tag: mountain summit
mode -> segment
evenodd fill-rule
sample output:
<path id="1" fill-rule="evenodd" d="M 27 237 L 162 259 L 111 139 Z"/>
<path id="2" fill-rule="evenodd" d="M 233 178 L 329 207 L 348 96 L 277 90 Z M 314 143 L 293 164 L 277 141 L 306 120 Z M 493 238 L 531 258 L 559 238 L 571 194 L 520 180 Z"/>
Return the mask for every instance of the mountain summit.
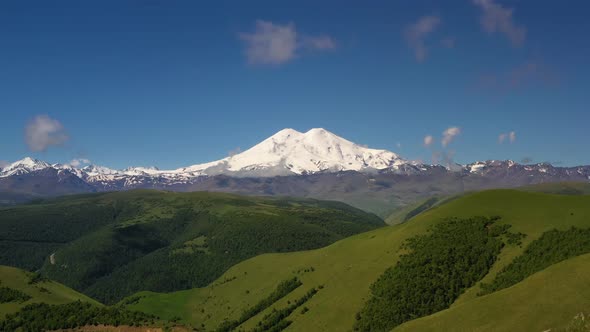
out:
<path id="1" fill-rule="evenodd" d="M 322 128 L 314 128 L 304 133 L 291 129 L 284 129 L 244 152 L 210 163 L 188 167 L 184 171 L 199 172 L 209 175 L 224 173 L 236 175 L 263 176 L 316 173 L 326 171 L 364 171 L 394 168 L 407 162 L 394 153 L 386 150 L 371 149 L 361 146 L 336 135 Z"/>

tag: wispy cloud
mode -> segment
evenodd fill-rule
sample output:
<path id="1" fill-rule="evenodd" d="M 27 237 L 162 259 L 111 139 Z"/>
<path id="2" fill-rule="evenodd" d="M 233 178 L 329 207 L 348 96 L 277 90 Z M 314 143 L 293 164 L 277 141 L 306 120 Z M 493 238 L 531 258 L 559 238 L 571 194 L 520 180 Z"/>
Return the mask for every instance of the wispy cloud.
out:
<path id="1" fill-rule="evenodd" d="M 232 157 L 236 155 L 241 153 L 242 152 L 240 147 L 237 147 L 233 149 L 228 152 L 228 157 Z"/>
<path id="2" fill-rule="evenodd" d="M 507 82 L 511 88 L 516 88 L 528 85 L 535 82 L 540 82 L 546 84 L 553 84 L 558 82 L 557 75 L 553 71 L 553 70 L 543 63 L 536 61 L 528 61 L 513 69 L 508 73 Z"/>
<path id="3" fill-rule="evenodd" d="M 73 166 L 74 167 L 78 167 L 82 165 L 86 165 L 91 163 L 92 162 L 88 159 L 82 158 L 78 158 L 70 161 L 69 165 Z"/>
<path id="4" fill-rule="evenodd" d="M 449 127 L 444 131 L 442 135 L 443 135 L 441 143 L 443 147 L 447 147 L 461 132 L 461 129 L 458 127 Z"/>
<path id="5" fill-rule="evenodd" d="M 425 41 L 428 36 L 440 25 L 441 21 L 440 17 L 435 15 L 425 16 L 418 19 L 418 21 L 407 26 L 404 31 L 404 35 L 409 47 L 413 50 L 416 60 L 420 62 L 425 60 L 428 53 L 428 49 Z"/>
<path id="6" fill-rule="evenodd" d="M 330 50 L 336 48 L 336 43 L 332 37 L 326 35 L 316 36 L 317 37 L 309 36 L 303 36 L 301 39 L 301 47 L 309 49 L 322 50 Z"/>
<path id="7" fill-rule="evenodd" d="M 268 21 L 258 20 L 256 22 L 255 31 L 251 33 L 240 33 L 239 37 L 246 45 L 245 53 L 248 63 L 255 65 L 277 65 L 285 63 L 296 58 L 300 50 L 311 50 L 324 51 L 336 48 L 336 43 L 332 37 L 326 35 L 314 36 L 299 35 L 293 22 L 282 25 Z"/>
<path id="8" fill-rule="evenodd" d="M 434 137 L 432 135 L 428 135 L 424 137 L 423 142 L 423 143 L 425 147 L 430 147 L 434 142 Z"/>
<path id="9" fill-rule="evenodd" d="M 523 26 L 515 23 L 513 17 L 513 8 L 507 8 L 491 0 L 473 0 L 474 3 L 482 9 L 483 13 L 480 22 L 484 30 L 490 34 L 498 32 L 503 33 L 510 41 L 515 46 L 520 46 L 524 43 L 526 36 L 526 28 Z"/>
<path id="10" fill-rule="evenodd" d="M 455 47 L 456 43 L 456 39 L 453 37 L 446 37 L 442 39 L 441 40 L 440 42 L 443 47 L 448 48 L 450 49 Z"/>
<path id="11" fill-rule="evenodd" d="M 0 169 L 4 168 L 9 165 L 11 164 L 9 162 L 4 160 L 0 160 Z"/>
<path id="12" fill-rule="evenodd" d="M 69 138 L 62 124 L 57 120 L 53 119 L 46 115 L 38 115 L 28 122 L 25 128 L 25 141 L 31 151 L 38 152 L 47 150 L 51 146 L 56 146 L 64 144 Z"/>
<path id="13" fill-rule="evenodd" d="M 502 133 L 498 136 L 498 140 L 499 144 L 503 144 L 506 140 L 507 141 L 510 143 L 514 143 L 516 140 L 516 132 L 514 131 L 512 131 L 508 133 Z"/>
<path id="14" fill-rule="evenodd" d="M 507 92 L 527 88 L 533 86 L 558 86 L 560 82 L 560 77 L 553 68 L 540 61 L 533 61 L 531 60 L 499 73 L 488 73 L 480 76 L 476 85 L 478 89 L 490 90 L 498 92 Z"/>

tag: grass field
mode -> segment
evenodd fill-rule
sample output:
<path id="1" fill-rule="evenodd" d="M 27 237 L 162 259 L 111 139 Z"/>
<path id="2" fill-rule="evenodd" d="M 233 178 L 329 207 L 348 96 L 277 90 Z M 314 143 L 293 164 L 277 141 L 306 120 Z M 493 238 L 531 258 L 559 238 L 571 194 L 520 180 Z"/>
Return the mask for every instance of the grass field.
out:
<path id="1" fill-rule="evenodd" d="M 0 303 L 0 319 L 7 314 L 15 312 L 26 305 L 33 303 L 64 304 L 80 300 L 98 305 L 100 305 L 98 302 L 63 285 L 52 281 L 43 281 L 33 284 L 28 284 L 31 279 L 32 273 L 15 268 L 3 266 L 0 266 L 0 287 L 6 287 L 18 290 L 28 295 L 31 299 L 21 302 Z"/>
<path id="2" fill-rule="evenodd" d="M 156 314 L 166 318 L 177 317 L 195 326 L 205 325 L 206 330 L 213 330 L 225 319 L 236 319 L 242 311 L 266 296 L 283 280 L 297 275 L 304 284 L 269 308 L 246 322 L 240 327 L 247 330 L 253 327 L 273 308 L 282 308 L 299 297 L 312 287 L 324 286 L 306 305 L 309 310 L 304 315 L 299 311 L 293 312 L 288 319 L 294 321 L 287 331 L 351 331 L 356 315 L 370 295 L 369 286 L 387 269 L 398 261 L 400 246 L 406 238 L 426 232 L 429 226 L 448 217 L 501 216 L 500 224 L 505 223 L 512 225 L 511 231 L 526 233 L 522 246 L 508 246 L 502 252 L 498 260 L 484 280 L 491 280 L 498 271 L 524 250 L 525 246 L 551 228 L 566 229 L 572 226 L 590 228 L 590 196 L 570 196 L 508 190 L 492 190 L 467 195 L 429 209 L 405 223 L 356 235 L 318 250 L 281 254 L 266 254 L 250 259 L 235 266 L 207 287 L 166 294 L 140 293 L 133 300 L 129 308 Z M 560 304 L 554 303 L 550 328 L 571 320 L 571 311 L 561 311 Z M 484 298 L 476 298 L 479 291 L 479 284 L 463 294 L 452 307 L 459 307 Z M 573 292 L 571 303 L 580 303 L 580 311 L 584 309 L 584 294 Z"/>

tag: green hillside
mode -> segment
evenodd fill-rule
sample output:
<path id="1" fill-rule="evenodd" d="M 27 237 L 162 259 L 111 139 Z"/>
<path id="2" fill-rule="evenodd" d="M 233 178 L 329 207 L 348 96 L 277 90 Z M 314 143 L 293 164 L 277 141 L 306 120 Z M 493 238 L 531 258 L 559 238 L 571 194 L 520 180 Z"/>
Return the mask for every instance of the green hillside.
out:
<path id="1" fill-rule="evenodd" d="M 297 276 L 302 285 L 241 325 L 238 329 L 251 330 L 264 321 L 264 317 L 274 309 L 281 310 L 290 306 L 311 289 L 316 288 L 318 292 L 301 307 L 291 312 L 285 321 L 292 321 L 286 330 L 301 331 L 350 331 L 359 317 L 357 313 L 361 312 L 372 296 L 370 288 L 387 270 L 397 264 L 401 255 L 406 253 L 401 246 L 407 239 L 429 232 L 433 226 L 451 219 L 468 220 L 476 216 L 500 216 L 494 225 L 506 231 L 505 225 L 511 225 L 506 234 L 502 235 L 502 240 L 505 244 L 497 257 L 492 254 L 493 263 L 481 281 L 491 283 L 499 272 L 506 268 L 513 259 L 522 254 L 530 243 L 540 238 L 542 234 L 554 229 L 565 231 L 573 226 L 583 229 L 590 228 L 590 196 L 570 196 L 508 190 L 492 190 L 467 195 L 429 209 L 405 223 L 360 234 L 337 242 L 327 247 L 310 251 L 279 254 L 266 254 L 250 259 L 231 268 L 221 277 L 207 287 L 165 294 L 143 292 L 127 299 L 124 303 L 130 308 L 169 317 L 178 316 L 188 323 L 214 331 L 224 320 L 238 320 L 242 314 L 268 296 L 283 281 Z M 478 301 L 510 290 L 510 288 L 481 297 L 481 283 L 477 282 L 459 294 L 452 307 L 466 306 L 473 301 Z M 547 329 L 571 321 L 571 312 L 562 309 L 558 302 L 552 306 L 554 319 Z M 570 302 L 580 304 L 579 312 L 585 310 L 584 294 L 572 292 Z M 524 234 L 524 238 L 517 237 L 519 233 Z"/>
<path id="2" fill-rule="evenodd" d="M 61 284 L 41 278 L 36 274 L 15 268 L 0 265 L 0 320 L 7 314 L 13 313 L 30 304 L 35 303 L 60 304 L 64 304 L 77 301 L 82 301 L 97 305 L 101 305 L 100 304 L 86 296 L 75 291 Z"/>
<path id="3" fill-rule="evenodd" d="M 433 315 L 412 321 L 398 327 L 393 331 L 517 331 L 546 331 L 550 329 L 564 328 L 578 314 L 587 314 L 590 306 L 590 254 L 586 254 L 561 262 L 533 275 L 522 282 L 511 287 L 486 296 L 474 299 Z"/>
<path id="4" fill-rule="evenodd" d="M 77 331 L 106 331 L 127 331 L 131 325 L 138 331 L 160 331 L 164 330 L 187 331 L 189 330 L 173 322 L 164 321 L 154 316 L 139 312 L 128 311 L 122 308 L 105 306 L 94 300 L 63 285 L 43 277 L 37 273 L 33 273 L 6 266 L 0 266 L 0 331 L 53 331 L 73 328 Z"/>
<path id="5" fill-rule="evenodd" d="M 176 193 L 144 190 L 139 191 L 70 196 L 0 210 L 0 263 L 30 270 L 41 269 L 42 274 L 108 304 L 141 290 L 172 291 L 204 286 L 217 278 L 231 266 L 245 259 L 267 252 L 288 252 L 322 247 L 349 236 L 383 226 L 384 222 L 377 217 L 342 203 L 304 199 L 249 197 L 220 193 Z"/>

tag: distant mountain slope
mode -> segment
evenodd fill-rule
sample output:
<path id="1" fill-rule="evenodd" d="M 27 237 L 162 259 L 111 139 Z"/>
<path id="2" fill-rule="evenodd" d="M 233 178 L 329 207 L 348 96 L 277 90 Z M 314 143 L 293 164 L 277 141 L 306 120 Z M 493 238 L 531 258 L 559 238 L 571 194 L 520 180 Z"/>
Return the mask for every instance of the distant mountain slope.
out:
<path id="1" fill-rule="evenodd" d="M 39 276 L 16 268 L 4 266 L 0 266 L 0 288 L 6 288 L 24 293 L 26 300 L 17 300 L 0 303 L 0 320 L 7 314 L 13 313 L 25 306 L 32 303 L 63 304 L 77 301 L 81 301 L 99 305 L 96 301 L 65 286 L 56 282 L 43 279 L 34 279 Z"/>
<path id="2" fill-rule="evenodd" d="M 0 210 L 0 262 L 33 270 L 40 268 L 43 274 L 108 304 L 139 290 L 171 291 L 206 285 L 236 263 L 262 253 L 295 251 L 322 247 L 348 236 L 386 225 L 380 218 L 339 202 L 321 201 L 309 199 L 246 197 L 231 194 L 198 192 L 180 193 L 149 191 L 145 190 L 64 197 Z"/>
<path id="3" fill-rule="evenodd" d="M 527 185 L 568 181 L 590 183 L 590 166 L 558 167 L 545 163 L 522 165 L 512 161 L 479 161 L 465 165 L 450 163 L 443 165 L 430 165 L 404 159 L 394 152 L 366 147 L 352 142 L 321 128 L 314 128 L 304 133 L 289 129 L 284 129 L 247 150 L 216 161 L 168 170 L 161 170 L 155 167 L 131 167 L 121 170 L 92 165 L 79 168 L 63 164 L 53 164 L 30 158 L 25 158 L 0 169 L 0 192 L 19 194 L 19 200 L 5 199 L 0 195 L 0 205 L 15 204 L 27 197 L 50 196 L 88 192 L 116 191 L 138 189 L 158 189 L 174 191 L 217 191 L 253 195 L 293 196 L 342 201 L 385 218 L 395 210 L 429 198 L 434 195 L 443 196 L 461 194 L 469 191 L 496 188 L 512 188 Z"/>
<path id="4" fill-rule="evenodd" d="M 552 194 L 569 195 L 590 195 L 590 183 L 570 182 L 565 183 L 562 182 L 558 183 L 547 183 L 525 186 L 518 189 L 526 191 L 540 192 Z"/>
<path id="5" fill-rule="evenodd" d="M 369 287 L 390 267 L 395 265 L 398 260 L 402 243 L 410 237 L 426 233 L 431 226 L 443 222 L 447 217 L 468 218 L 474 216 L 501 216 L 498 225 L 509 224 L 511 232 L 527 234 L 520 245 L 506 245 L 502 250 L 498 259 L 482 281 L 489 282 L 533 241 L 551 229 L 567 230 L 571 227 L 590 228 L 590 196 L 551 195 L 510 190 L 492 190 L 463 196 L 423 212 L 407 222 L 399 225 L 382 228 L 345 239 L 318 250 L 285 254 L 265 254 L 248 260 L 233 267 L 209 286 L 186 291 L 163 294 L 145 292 L 137 294 L 129 308 L 141 310 L 166 317 L 179 316 L 186 322 L 199 325 L 204 323 L 208 330 L 214 329 L 225 319 L 235 319 L 266 296 L 282 281 L 296 276 L 302 281 L 303 285 L 240 326 L 246 330 L 253 328 L 263 317 L 274 309 L 281 309 L 299 298 L 312 287 L 321 288 L 305 305 L 309 310 L 303 314 L 298 309 L 286 318 L 292 321 L 289 331 L 351 331 L 356 320 L 355 316 L 364 306 L 371 295 Z M 588 301 L 585 293 L 568 292 L 570 305 L 562 307 L 555 301 L 551 306 L 551 310 L 541 312 L 547 329 L 562 326 L 571 320 L 571 309 L 579 303 L 579 311 L 586 310 Z M 485 299 L 494 293 L 478 299 L 479 283 L 467 290 L 457 301 L 457 306 Z M 535 307 L 525 307 L 534 312 Z M 507 317 L 507 327 L 511 318 Z"/>

